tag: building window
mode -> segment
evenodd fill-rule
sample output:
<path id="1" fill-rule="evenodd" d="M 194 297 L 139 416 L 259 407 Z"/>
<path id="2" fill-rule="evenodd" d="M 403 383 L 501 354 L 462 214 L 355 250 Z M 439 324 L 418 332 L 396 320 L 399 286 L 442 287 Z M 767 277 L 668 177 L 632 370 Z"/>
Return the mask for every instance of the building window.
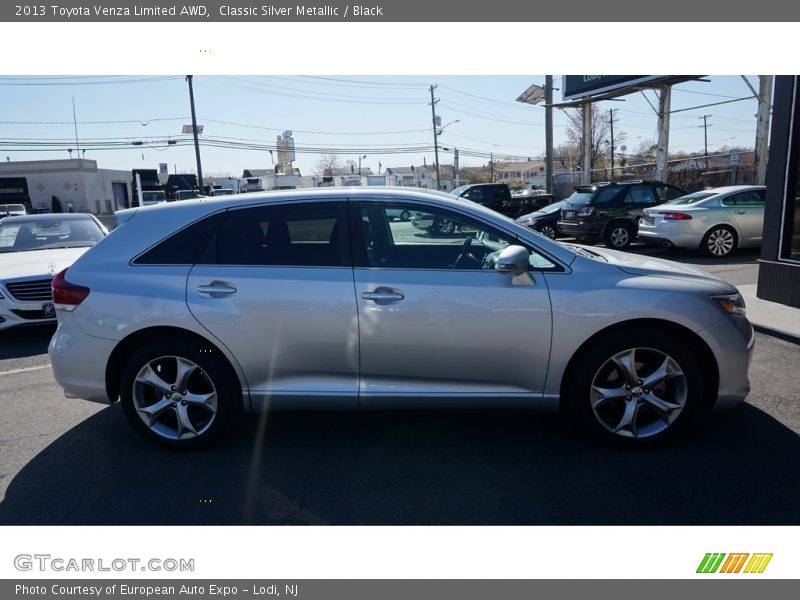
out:
<path id="1" fill-rule="evenodd" d="M 787 245 L 787 251 L 785 257 L 793 260 L 800 261 L 800 159 L 800 148 L 796 148 L 794 153 L 795 157 L 794 165 L 795 175 L 794 189 L 789 191 L 790 197 L 786 199 L 787 204 L 786 209 L 786 215 L 788 222 L 789 241 Z"/>

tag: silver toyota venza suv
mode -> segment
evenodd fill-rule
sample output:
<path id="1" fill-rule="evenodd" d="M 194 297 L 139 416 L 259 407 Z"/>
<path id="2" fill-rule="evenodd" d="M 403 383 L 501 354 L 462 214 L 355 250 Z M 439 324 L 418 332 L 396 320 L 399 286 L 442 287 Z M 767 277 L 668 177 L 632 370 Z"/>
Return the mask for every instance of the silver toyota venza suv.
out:
<path id="1" fill-rule="evenodd" d="M 103 403 L 120 402 L 133 428 L 152 441 L 175 448 L 202 447 L 232 428 L 242 412 L 280 409 L 483 408 L 530 408 L 554 411 L 565 405 L 590 432 L 607 440 L 635 446 L 665 438 L 708 410 L 733 406 L 746 398 L 753 332 L 736 288 L 695 268 L 646 257 L 554 242 L 488 209 L 448 194 L 393 188 L 300 190 L 187 201 L 119 211 L 117 228 L 52 281 L 59 326 L 49 349 L 55 376 L 67 395 Z M 453 223 L 447 230 L 420 227 L 426 223 Z M 410 220 L 392 218 L 407 212 Z"/>

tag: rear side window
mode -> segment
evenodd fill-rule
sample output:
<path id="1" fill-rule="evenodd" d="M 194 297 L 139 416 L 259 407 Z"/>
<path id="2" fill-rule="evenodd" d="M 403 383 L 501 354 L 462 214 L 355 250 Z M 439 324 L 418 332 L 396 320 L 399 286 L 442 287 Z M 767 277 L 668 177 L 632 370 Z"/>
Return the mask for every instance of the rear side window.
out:
<path id="1" fill-rule="evenodd" d="M 346 227 L 346 207 L 344 203 L 334 202 L 317 202 L 267 206 L 261 206 L 229 211 L 200 262 L 208 264 L 271 266 L 350 266 Z"/>
<path id="2" fill-rule="evenodd" d="M 597 191 L 594 200 L 594 204 L 597 206 L 610 206 L 619 204 L 620 197 L 628 190 L 622 189 L 614 186 L 610 186 L 608 187 L 603 187 Z"/>
<path id="3" fill-rule="evenodd" d="M 642 186 L 638 185 L 631 188 L 626 199 L 626 204 L 639 205 L 647 205 L 656 203 L 656 197 L 653 190 L 650 186 Z"/>
<path id="4" fill-rule="evenodd" d="M 750 190 L 729 196 L 723 199 L 722 202 L 725 206 L 763 206 L 765 202 L 765 195 L 763 190 Z"/>
<path id="5" fill-rule="evenodd" d="M 182 229 L 159 243 L 135 259 L 133 264 L 148 265 L 194 265 L 198 260 L 210 237 L 222 218 L 224 213 L 220 212 L 202 219 Z"/>

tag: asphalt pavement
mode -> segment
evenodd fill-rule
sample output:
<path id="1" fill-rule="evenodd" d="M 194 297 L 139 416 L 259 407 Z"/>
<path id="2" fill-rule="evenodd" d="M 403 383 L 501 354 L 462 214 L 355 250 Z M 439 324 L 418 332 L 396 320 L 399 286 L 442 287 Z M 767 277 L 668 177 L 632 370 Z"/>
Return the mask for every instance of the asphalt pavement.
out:
<path id="1" fill-rule="evenodd" d="M 623 525 L 800 524 L 800 470 L 799 345 L 758 333 L 750 374 L 753 390 L 747 402 L 732 410 L 717 412 L 670 443 L 643 451 L 623 451 L 595 445 L 561 415 L 526 412 L 412 412 L 340 413 L 306 412 L 250 415 L 230 440 L 203 452 L 176 453 L 158 448 L 139 438 L 127 424 L 118 405 L 109 407 L 64 398 L 50 371 L 45 350 L 53 328 L 30 328 L 0 334 L 0 525 L 59 524 L 149 525 L 256 524 L 393 524 Z M 755 281 L 755 253 L 745 253 L 719 264 L 691 254 L 664 256 L 698 264 L 741 285 Z"/>

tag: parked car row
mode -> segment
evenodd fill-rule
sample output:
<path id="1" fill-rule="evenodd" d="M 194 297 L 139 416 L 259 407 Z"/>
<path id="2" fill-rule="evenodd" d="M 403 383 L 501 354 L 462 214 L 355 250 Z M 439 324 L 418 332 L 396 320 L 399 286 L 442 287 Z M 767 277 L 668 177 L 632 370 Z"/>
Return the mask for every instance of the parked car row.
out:
<path id="1" fill-rule="evenodd" d="M 529 214 L 517 218 L 517 222 L 554 239 L 558 237 L 575 237 L 579 243 L 592 245 L 602 240 L 608 248 L 624 250 L 637 238 L 643 242 L 677 248 L 698 249 L 713 257 L 724 257 L 738 248 L 757 247 L 761 244 L 765 198 L 765 187 L 744 185 L 720 187 L 689 194 L 674 186 L 656 181 L 632 181 L 615 183 L 604 183 L 576 187 L 574 193 L 566 199 Z"/>

